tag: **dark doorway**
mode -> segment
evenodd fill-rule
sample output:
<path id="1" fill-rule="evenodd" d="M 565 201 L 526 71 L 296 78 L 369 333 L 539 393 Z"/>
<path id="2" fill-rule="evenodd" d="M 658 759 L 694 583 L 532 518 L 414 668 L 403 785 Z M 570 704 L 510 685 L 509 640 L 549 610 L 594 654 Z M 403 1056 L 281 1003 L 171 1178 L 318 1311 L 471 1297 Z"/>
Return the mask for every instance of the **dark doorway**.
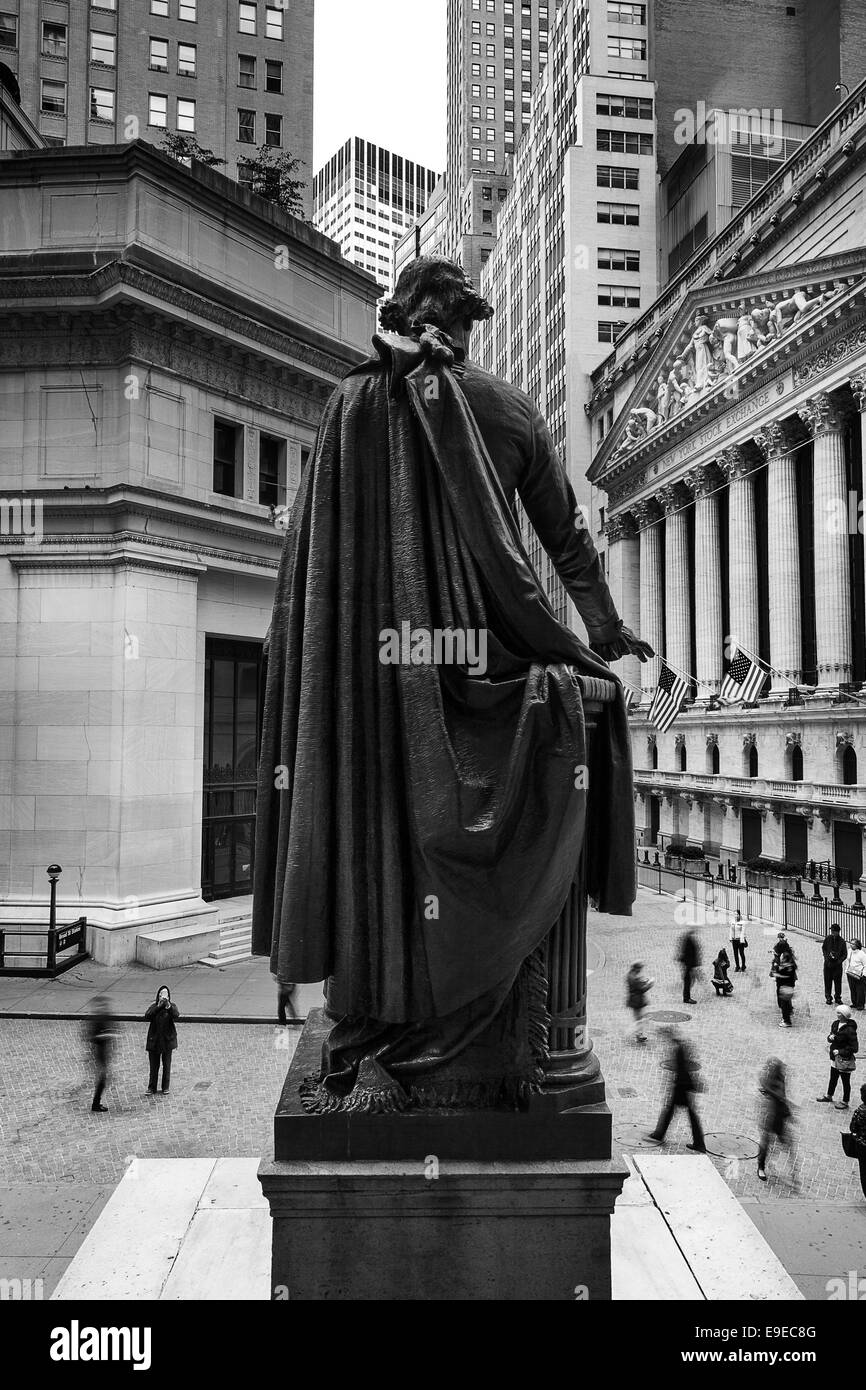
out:
<path id="1" fill-rule="evenodd" d="M 658 839 L 660 820 L 660 801 L 655 797 L 649 796 L 649 845 L 658 845 Z"/>
<path id="2" fill-rule="evenodd" d="M 849 744 L 844 747 L 841 757 L 842 784 L 846 785 L 856 785 L 858 780 L 857 757 L 854 748 Z"/>
<path id="3" fill-rule="evenodd" d="M 762 824 L 760 814 L 751 808 L 743 808 L 741 812 L 742 859 L 746 862 L 761 856 L 762 850 Z"/>
<path id="4" fill-rule="evenodd" d="M 784 815 L 784 857 L 787 862 L 805 866 L 808 859 L 808 829 L 806 821 L 803 817 L 795 815 Z"/>
<path id="5" fill-rule="evenodd" d="M 206 638 L 205 679 L 202 875 L 202 896 L 207 900 L 251 893 L 252 887 L 261 643 Z"/>
<path id="6" fill-rule="evenodd" d="M 855 882 L 861 877 L 863 869 L 863 833 L 861 825 L 837 822 L 834 825 L 834 858 L 837 869 L 850 870 Z"/>

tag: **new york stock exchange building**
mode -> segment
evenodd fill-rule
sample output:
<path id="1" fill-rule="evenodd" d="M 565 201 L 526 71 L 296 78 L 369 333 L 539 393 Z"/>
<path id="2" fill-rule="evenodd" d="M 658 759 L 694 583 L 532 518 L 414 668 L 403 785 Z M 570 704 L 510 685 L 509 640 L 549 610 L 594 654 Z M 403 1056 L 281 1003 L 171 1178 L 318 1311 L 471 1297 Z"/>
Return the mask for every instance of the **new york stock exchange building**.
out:
<path id="1" fill-rule="evenodd" d="M 863 883 L 866 817 L 866 635 L 864 631 L 863 434 L 866 405 L 866 91 L 860 86 L 815 132 L 715 239 L 705 244 L 647 312 L 633 322 L 593 377 L 589 410 L 596 449 L 589 476 L 604 504 L 608 575 L 621 612 L 689 687 L 681 711 L 665 730 L 648 717 L 663 663 L 623 662 L 623 676 L 635 689 L 632 720 L 639 841 L 668 848 L 686 842 L 721 860 L 749 862 L 757 858 L 837 867 L 843 879 Z M 729 704 L 718 702 L 735 647 L 767 671 L 753 699 Z"/>

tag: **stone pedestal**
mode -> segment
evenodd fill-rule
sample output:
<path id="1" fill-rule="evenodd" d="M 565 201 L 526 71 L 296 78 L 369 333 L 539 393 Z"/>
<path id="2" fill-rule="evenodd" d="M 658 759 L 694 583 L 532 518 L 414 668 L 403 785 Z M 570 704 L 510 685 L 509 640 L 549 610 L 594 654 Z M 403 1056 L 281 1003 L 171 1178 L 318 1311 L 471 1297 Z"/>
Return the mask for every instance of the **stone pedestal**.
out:
<path id="1" fill-rule="evenodd" d="M 273 1217 L 272 1296 L 275 1300 L 477 1301 L 611 1299 L 610 1219 L 628 1171 L 619 1161 L 496 1163 L 438 1162 L 434 1154 L 416 1160 L 316 1163 L 262 1161 L 258 1174 Z"/>

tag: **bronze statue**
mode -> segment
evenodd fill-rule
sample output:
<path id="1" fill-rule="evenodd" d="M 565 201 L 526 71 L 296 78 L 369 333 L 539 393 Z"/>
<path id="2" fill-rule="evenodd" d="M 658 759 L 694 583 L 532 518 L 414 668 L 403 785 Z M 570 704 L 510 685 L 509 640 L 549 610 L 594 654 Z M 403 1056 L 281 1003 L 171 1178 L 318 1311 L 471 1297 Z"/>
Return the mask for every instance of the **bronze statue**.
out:
<path id="1" fill-rule="evenodd" d="M 373 355 L 345 378 L 328 403 L 288 528 L 268 642 L 258 793 L 254 898 L 254 951 L 268 955 L 278 979 L 326 981 L 330 1030 L 319 1073 L 303 1088 L 306 1108 L 384 1111 L 424 1105 L 519 1105 L 537 1080 L 546 1019 L 539 950 L 563 907 L 576 874 L 591 796 L 593 837 L 587 888 L 601 910 L 628 914 L 634 897 L 633 794 L 628 726 L 622 690 L 602 721 L 591 789 L 587 794 L 585 729 L 578 673 L 611 678 L 606 662 L 633 652 L 643 660 L 653 653 L 619 619 L 589 532 L 542 417 L 527 395 L 476 366 L 465 356 L 472 323 L 493 313 L 457 264 L 423 257 L 404 269 L 392 300 L 383 307 Z M 590 648 L 557 620 L 526 554 L 514 511 L 517 496 L 588 629 Z"/>

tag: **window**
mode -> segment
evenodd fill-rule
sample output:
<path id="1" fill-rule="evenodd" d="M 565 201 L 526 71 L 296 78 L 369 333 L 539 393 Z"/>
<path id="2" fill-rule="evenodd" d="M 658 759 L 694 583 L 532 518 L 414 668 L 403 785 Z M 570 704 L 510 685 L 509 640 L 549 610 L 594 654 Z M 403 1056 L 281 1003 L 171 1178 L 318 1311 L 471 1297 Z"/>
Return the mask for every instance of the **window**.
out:
<path id="1" fill-rule="evenodd" d="M 177 99 L 177 127 L 178 131 L 190 132 L 195 132 L 195 101 L 190 99 Z"/>
<path id="2" fill-rule="evenodd" d="M 242 471 L 242 432 L 240 427 L 224 420 L 214 419 L 213 471 L 213 491 L 218 494 L 234 497 L 238 495 L 237 487 Z"/>
<path id="3" fill-rule="evenodd" d="M 114 123 L 115 113 L 115 94 L 113 90 L 90 87 L 90 120 Z"/>
<path id="4" fill-rule="evenodd" d="M 629 3 L 608 3 L 607 10 L 608 22 L 626 25 L 646 25 L 646 5 Z"/>
<path id="5" fill-rule="evenodd" d="M 18 22 L 17 15 L 9 13 L 0 13 L 0 50 L 17 50 L 17 34 Z"/>
<path id="6" fill-rule="evenodd" d="M 757 778 L 759 774 L 759 757 L 757 747 L 753 745 L 749 748 L 748 761 L 748 776 L 751 778 Z"/>
<path id="7" fill-rule="evenodd" d="M 858 775 L 857 756 L 855 750 L 850 744 L 846 744 L 842 752 L 841 763 L 842 785 L 858 785 Z"/>
<path id="8" fill-rule="evenodd" d="M 637 190 L 639 186 L 639 170 L 635 168 L 600 165 L 597 168 L 597 187 L 622 188 Z"/>
<path id="9" fill-rule="evenodd" d="M 720 753 L 718 744 L 714 744 L 712 749 L 711 760 L 711 769 L 712 773 L 718 775 L 720 770 Z"/>
<path id="10" fill-rule="evenodd" d="M 471 33 L 474 35 L 481 35 L 481 25 L 480 21 L 473 21 L 471 25 Z"/>
<path id="11" fill-rule="evenodd" d="M 653 119 L 653 102 L 651 98 L 644 98 L 598 93 L 596 101 L 596 113 L 602 115 L 633 119 Z"/>
<path id="12" fill-rule="evenodd" d="M 597 207 L 597 222 L 615 225 L 639 225 L 639 205 L 607 203 L 598 202 Z"/>
<path id="13" fill-rule="evenodd" d="M 481 114 L 481 109 L 480 105 L 473 105 L 471 109 L 471 115 L 472 119 L 476 120 L 480 120 Z"/>
<path id="14" fill-rule="evenodd" d="M 474 83 L 471 88 L 471 95 L 474 97 L 480 97 L 481 91 L 480 85 Z"/>
<path id="15" fill-rule="evenodd" d="M 494 128 L 488 128 L 486 131 L 486 138 L 487 142 L 494 142 L 496 137 L 496 132 Z"/>
<path id="16" fill-rule="evenodd" d="M 646 39 L 632 39 L 620 37 L 608 37 L 608 57 L 645 61 L 647 48 Z"/>
<path id="17" fill-rule="evenodd" d="M 266 77 L 265 90 L 270 93 L 281 94 L 283 90 L 283 62 L 280 60 L 266 60 Z"/>
<path id="18" fill-rule="evenodd" d="M 486 118 L 489 122 L 495 120 L 496 116 L 495 107 L 486 107 Z"/>
<path id="19" fill-rule="evenodd" d="M 488 164 L 494 164 L 496 157 L 495 150 L 489 148 L 486 152 L 486 159 Z"/>
<path id="20" fill-rule="evenodd" d="M 496 96 L 496 91 L 495 86 L 488 86 L 486 89 L 486 98 L 488 101 L 495 100 Z"/>
<path id="21" fill-rule="evenodd" d="M 484 209 L 482 213 L 482 220 L 484 224 L 492 224 L 493 216 L 491 210 Z"/>
<path id="22" fill-rule="evenodd" d="M 167 128 L 167 96 L 151 93 L 149 97 L 149 114 L 148 125 L 154 127 Z"/>
<path id="23" fill-rule="evenodd" d="M 481 46 L 480 41 L 476 41 L 471 43 L 471 54 L 474 56 L 481 56 Z"/>
<path id="24" fill-rule="evenodd" d="M 277 437 L 273 437 L 262 433 L 259 437 L 259 504 L 276 507 L 287 505 L 286 441 Z"/>
<path id="25" fill-rule="evenodd" d="M 248 34 L 255 35 L 257 31 L 257 18 L 256 5 L 251 3 L 239 3 L 239 19 L 238 24 L 239 32 Z"/>
<path id="26" fill-rule="evenodd" d="M 282 116 L 278 114 L 265 114 L 265 144 L 278 147 L 282 145 Z"/>
<path id="27" fill-rule="evenodd" d="M 169 46 L 166 40 L 152 38 L 150 41 L 150 49 L 149 66 L 151 70 L 167 72 L 168 68 L 168 60 Z"/>
<path id="28" fill-rule="evenodd" d="M 472 76 L 480 77 L 481 74 L 480 65 L 479 63 L 473 63 L 471 66 L 471 72 Z"/>
<path id="29" fill-rule="evenodd" d="M 67 25 L 44 22 L 42 28 L 42 56 L 60 59 L 67 59 Z"/>
<path id="30" fill-rule="evenodd" d="M 251 55 L 239 54 L 239 63 L 238 86 L 245 88 L 256 88 L 256 58 Z"/>
<path id="31" fill-rule="evenodd" d="M 488 78 L 495 78 L 496 74 L 496 69 L 494 64 L 486 64 L 485 69 L 485 76 Z"/>
<path id="32" fill-rule="evenodd" d="M 492 201 L 492 187 L 488 186 L 482 186 L 482 197 L 483 201 Z"/>
<path id="33" fill-rule="evenodd" d="M 178 43 L 178 75 L 196 76 L 196 70 L 197 50 L 196 45 L 190 44 Z"/>
<path id="34" fill-rule="evenodd" d="M 181 21 L 195 22 L 197 18 L 197 0 L 179 0 L 178 17 Z"/>
<path id="35" fill-rule="evenodd" d="M 679 757 L 680 771 L 684 772 L 687 771 L 688 766 L 687 759 L 687 750 L 684 743 L 679 750 Z"/>
<path id="36" fill-rule="evenodd" d="M 169 17 L 169 5 L 168 0 L 150 0 L 150 14 L 163 17 Z"/>
<path id="37" fill-rule="evenodd" d="M 598 288 L 598 302 L 599 306 L 640 308 L 640 296 L 638 287 L 619 285 L 608 285 L 600 284 Z"/>
<path id="38" fill-rule="evenodd" d="M 486 46 L 485 51 L 486 57 L 491 58 L 495 58 L 496 52 L 495 44 L 489 43 Z"/>
<path id="39" fill-rule="evenodd" d="M 266 6 L 265 13 L 265 27 L 266 37 L 278 40 L 283 40 L 283 10 L 279 8 L 270 6 Z"/>
<path id="40" fill-rule="evenodd" d="M 503 203 L 506 199 L 508 195 L 508 190 L 504 188 L 500 188 L 498 191 L 498 199 L 500 203 Z"/>
<path id="41" fill-rule="evenodd" d="M 796 781 L 802 781 L 804 773 L 803 756 L 801 746 L 795 745 L 792 747 L 791 760 L 791 780 Z"/>
<path id="42" fill-rule="evenodd" d="M 41 86 L 41 111 L 48 114 L 64 116 L 66 112 L 66 83 L 49 80 L 43 80 Z"/>
<path id="43" fill-rule="evenodd" d="M 481 136 L 481 128 L 476 126 L 472 126 L 470 133 L 470 138 L 477 140 L 480 140 Z"/>
<path id="44" fill-rule="evenodd" d="M 472 158 L 473 162 L 481 162 L 481 152 L 480 148 L 472 148 Z"/>
<path id="45" fill-rule="evenodd" d="M 255 112 L 251 110 L 238 109 L 238 142 L 255 144 Z"/>
<path id="46" fill-rule="evenodd" d="M 90 38 L 90 62 L 105 67 L 114 68 L 116 64 L 116 35 L 92 31 Z"/>
<path id="47" fill-rule="evenodd" d="M 653 151 L 653 134 L 628 131 L 600 129 L 597 132 L 597 149 L 601 151 L 624 153 L 634 155 L 651 155 Z"/>
<path id="48" fill-rule="evenodd" d="M 625 321 L 598 321 L 598 341 L 601 343 L 613 343 L 617 337 L 626 326 Z"/>
<path id="49" fill-rule="evenodd" d="M 640 272 L 640 252 L 613 248 L 598 248 L 598 268 L 607 269 Z"/>

